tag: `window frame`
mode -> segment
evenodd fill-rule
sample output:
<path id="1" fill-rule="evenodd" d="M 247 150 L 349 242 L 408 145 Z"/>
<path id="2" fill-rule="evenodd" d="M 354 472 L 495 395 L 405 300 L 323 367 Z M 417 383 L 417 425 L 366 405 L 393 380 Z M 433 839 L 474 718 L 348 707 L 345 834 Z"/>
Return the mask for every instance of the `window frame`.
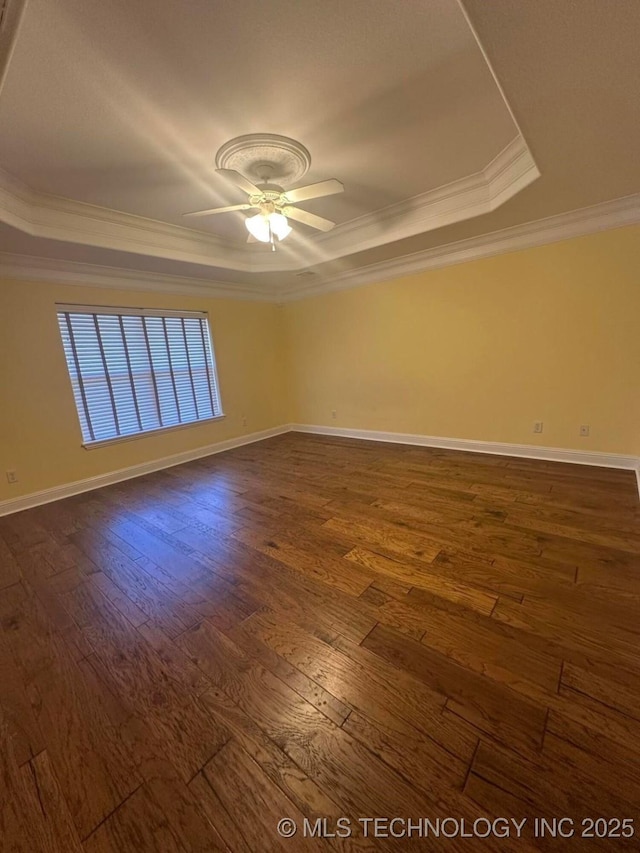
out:
<path id="1" fill-rule="evenodd" d="M 212 332 L 208 312 L 204 311 L 146 308 L 129 306 L 99 305 L 56 303 L 55 308 L 59 339 L 62 347 L 65 366 L 71 389 L 77 421 L 81 437 L 81 447 L 87 450 L 97 449 L 108 445 L 142 439 L 164 433 L 193 427 L 224 419 L 225 415 L 223 407 Z M 215 395 L 219 408 L 219 412 L 210 416 L 181 423 L 165 425 L 132 433 L 87 441 L 84 437 L 80 412 L 78 407 L 71 374 L 60 328 L 60 314 L 75 314 L 106 315 L 119 317 L 128 316 L 195 319 L 205 320 L 209 338 L 208 343 L 212 362 L 210 366 Z M 150 363 L 153 376 L 153 362 Z"/>

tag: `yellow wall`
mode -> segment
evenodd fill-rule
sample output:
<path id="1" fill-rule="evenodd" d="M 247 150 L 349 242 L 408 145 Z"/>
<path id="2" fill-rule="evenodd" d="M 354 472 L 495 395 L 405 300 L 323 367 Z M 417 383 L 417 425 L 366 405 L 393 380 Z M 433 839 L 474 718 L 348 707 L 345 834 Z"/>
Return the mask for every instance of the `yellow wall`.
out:
<path id="1" fill-rule="evenodd" d="M 278 305 L 0 280 L 0 501 L 157 459 L 290 422 L 640 455 L 640 229 L 630 227 L 368 286 Z M 55 302 L 208 310 L 226 419 L 84 451 L 56 319 Z M 20 482 L 8 486 L 4 471 L 16 469 Z M 545 422 L 542 436 L 531 433 L 536 419 Z M 579 424 L 590 424 L 590 438 L 579 437 Z"/>
<path id="2" fill-rule="evenodd" d="M 282 309 L 274 304 L 213 299 L 13 281 L 0 281 L 0 501 L 160 458 L 279 425 L 286 421 L 282 337 Z M 124 306 L 158 307 L 208 311 L 216 357 L 224 415 L 224 419 L 89 450 L 81 448 L 81 435 L 56 319 L 55 302 Z M 5 470 L 16 469 L 20 481 L 16 485 L 7 485 Z M 247 420 L 246 427 L 241 424 L 243 415 Z"/>
<path id="3" fill-rule="evenodd" d="M 397 280 L 310 298 L 284 306 L 290 370 L 292 420 L 299 423 L 633 454 L 640 454 L 640 228 L 630 227 L 427 272 Z M 532 434 L 533 421 L 544 421 L 543 435 Z M 579 437 L 579 424 L 590 424 L 590 438 Z"/>

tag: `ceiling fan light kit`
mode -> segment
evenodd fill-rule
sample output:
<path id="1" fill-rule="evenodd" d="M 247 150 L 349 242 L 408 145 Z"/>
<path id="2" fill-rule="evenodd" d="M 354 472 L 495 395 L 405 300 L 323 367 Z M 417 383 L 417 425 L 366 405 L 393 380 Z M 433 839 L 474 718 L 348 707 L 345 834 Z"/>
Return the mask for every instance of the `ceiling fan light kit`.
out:
<path id="1" fill-rule="evenodd" d="M 271 243 L 275 250 L 275 246 L 273 240 L 274 236 L 281 240 L 286 238 L 291 233 L 292 229 L 284 215 L 273 210 L 259 213 L 245 219 L 245 224 L 251 236 L 260 242 Z"/>
<path id="2" fill-rule="evenodd" d="M 309 169 L 312 160 L 306 148 L 293 139 L 273 134 L 250 134 L 232 139 L 219 149 L 216 156 L 216 171 L 240 188 L 250 197 L 246 203 L 186 213 L 185 216 L 205 216 L 235 211 L 257 209 L 258 213 L 245 219 L 250 242 L 257 241 L 270 244 L 275 251 L 274 236 L 283 241 L 293 230 L 288 222 L 288 218 L 298 221 L 318 230 L 329 231 L 336 225 L 332 221 L 295 207 L 296 203 L 343 192 L 344 188 L 340 181 L 332 179 L 288 190 L 273 182 L 291 183 L 300 179 Z"/>

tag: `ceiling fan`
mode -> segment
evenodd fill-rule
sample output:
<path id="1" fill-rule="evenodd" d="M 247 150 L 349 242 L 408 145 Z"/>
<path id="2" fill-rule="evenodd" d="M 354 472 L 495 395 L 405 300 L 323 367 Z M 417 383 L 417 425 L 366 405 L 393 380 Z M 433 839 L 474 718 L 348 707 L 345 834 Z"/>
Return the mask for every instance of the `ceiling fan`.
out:
<path id="1" fill-rule="evenodd" d="M 202 210 L 184 214 L 184 216 L 197 217 L 229 212 L 256 209 L 258 213 L 245 219 L 245 224 L 249 232 L 248 242 L 258 241 L 270 244 L 275 252 L 274 237 L 281 241 L 291 233 L 292 229 L 287 220 L 291 219 L 325 232 L 331 230 L 337 223 L 292 205 L 299 202 L 343 192 L 344 186 L 339 180 L 332 179 L 288 190 L 269 182 L 274 169 L 270 164 L 264 163 L 259 166 L 260 184 L 255 184 L 235 169 L 219 168 L 215 170 L 248 194 L 248 202 L 224 207 Z"/>

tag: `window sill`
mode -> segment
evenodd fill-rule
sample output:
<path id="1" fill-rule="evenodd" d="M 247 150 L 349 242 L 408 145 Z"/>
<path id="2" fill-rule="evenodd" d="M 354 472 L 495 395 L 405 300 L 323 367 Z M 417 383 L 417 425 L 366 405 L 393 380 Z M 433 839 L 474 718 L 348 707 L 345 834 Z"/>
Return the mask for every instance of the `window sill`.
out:
<path id="1" fill-rule="evenodd" d="M 93 450 L 114 444 L 147 438 L 148 437 L 198 426 L 221 420 L 225 418 L 225 414 L 221 414 L 209 418 L 193 421 L 186 423 L 163 427 L 122 436 L 82 443 L 82 447 L 86 450 Z"/>

